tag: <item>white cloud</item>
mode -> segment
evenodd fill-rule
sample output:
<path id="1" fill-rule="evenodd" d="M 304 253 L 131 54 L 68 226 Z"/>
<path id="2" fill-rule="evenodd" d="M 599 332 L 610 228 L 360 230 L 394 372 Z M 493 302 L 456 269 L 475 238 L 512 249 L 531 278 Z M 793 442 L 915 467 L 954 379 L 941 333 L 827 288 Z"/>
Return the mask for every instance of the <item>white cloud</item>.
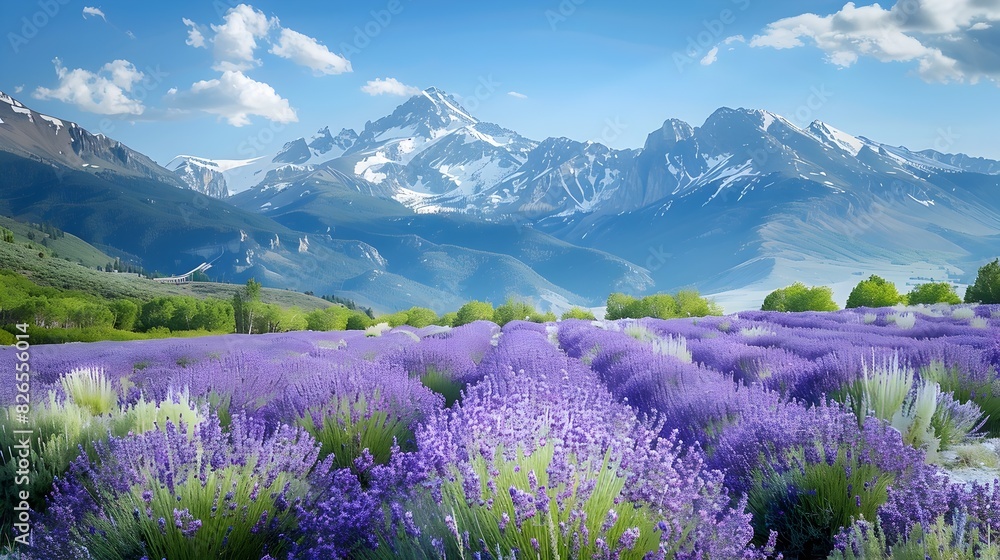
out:
<path id="1" fill-rule="evenodd" d="M 524 94 L 514 91 L 510 91 L 507 95 L 520 99 L 526 99 L 528 96 Z"/>
<path id="2" fill-rule="evenodd" d="M 258 39 L 266 38 L 271 29 L 279 24 L 276 18 L 268 19 L 264 13 L 246 4 L 241 4 L 227 11 L 222 25 L 212 25 L 211 28 L 215 33 L 213 41 L 216 63 L 213 68 L 220 71 L 246 70 L 260 64 L 254 57 Z"/>
<path id="3" fill-rule="evenodd" d="M 362 91 L 373 96 L 386 94 L 400 96 L 410 96 L 419 94 L 421 90 L 415 87 L 406 85 L 393 78 L 369 80 L 366 85 L 361 88 Z"/>
<path id="4" fill-rule="evenodd" d="M 125 60 L 116 60 L 105 65 L 96 73 L 81 69 L 68 70 L 62 64 L 58 58 L 53 61 L 60 84 L 54 89 L 39 87 L 33 93 L 34 98 L 44 100 L 53 99 L 72 104 L 81 110 L 93 113 L 108 115 L 141 115 L 145 109 L 141 101 L 129 97 L 132 88 L 144 78 L 144 74 L 136 69 L 133 64 Z"/>
<path id="5" fill-rule="evenodd" d="M 206 43 L 205 38 L 202 32 L 202 28 L 198 24 L 191 20 L 186 18 L 182 18 L 183 24 L 188 27 L 188 37 L 185 43 L 190 46 L 197 48 L 206 48 Z"/>
<path id="6" fill-rule="evenodd" d="M 21 93 L 24 89 L 24 85 L 23 84 L 14 87 L 14 93 L 17 94 Z"/>
<path id="7" fill-rule="evenodd" d="M 716 62 L 719 50 L 719 46 L 715 46 L 707 52 L 707 54 L 700 60 L 700 64 L 704 66 L 708 66 Z"/>
<path id="8" fill-rule="evenodd" d="M 824 51 L 829 62 L 842 67 L 849 67 L 863 57 L 872 58 L 881 62 L 915 62 L 919 76 L 930 82 L 975 82 L 984 77 L 1000 82 L 1000 55 L 995 47 L 1000 40 L 1000 35 L 992 33 L 990 37 L 971 36 L 968 31 L 981 33 L 992 28 L 992 22 L 1000 21 L 1000 3 L 975 0 L 901 0 L 886 10 L 878 4 L 859 7 L 850 1 L 838 12 L 825 16 L 809 13 L 782 19 L 770 24 L 750 41 L 750 46 L 783 49 L 802 47 L 809 42 Z"/>
<path id="9" fill-rule="evenodd" d="M 737 35 L 730 36 L 723 40 L 723 45 L 729 45 L 735 42 L 746 43 L 746 40 L 744 36 L 739 34 Z"/>
<path id="10" fill-rule="evenodd" d="M 298 122 L 297 115 L 287 100 L 283 98 L 268 84 L 251 79 L 239 71 L 226 71 L 217 79 L 199 81 L 193 84 L 190 89 L 182 92 L 172 91 L 168 92 L 167 101 L 175 110 L 194 110 L 216 115 L 226 120 L 230 125 L 238 127 L 250 124 L 250 116 L 255 115 L 280 123 Z"/>
<path id="11" fill-rule="evenodd" d="M 98 17 L 102 18 L 105 22 L 107 21 L 106 17 L 102 10 L 96 7 L 85 6 L 82 11 L 85 20 L 88 16 Z"/>
<path id="12" fill-rule="evenodd" d="M 129 31 L 126 31 L 126 35 L 131 39 L 135 40 L 137 38 L 131 30 L 127 30 Z"/>
<path id="13" fill-rule="evenodd" d="M 346 59 L 334 53 L 315 39 L 287 28 L 282 28 L 278 42 L 274 44 L 270 51 L 274 55 L 291 60 L 296 63 L 310 68 L 317 74 L 338 74 L 352 71 L 351 63 Z"/>
<path id="14" fill-rule="evenodd" d="M 226 11 L 222 24 L 205 27 L 187 18 L 181 18 L 188 31 L 186 44 L 197 48 L 206 47 L 211 43 L 215 62 L 212 68 L 218 71 L 245 71 L 263 64 L 255 55 L 258 48 L 270 46 L 269 53 L 309 68 L 317 75 L 339 74 L 352 71 L 351 63 L 343 56 L 333 53 L 316 39 L 291 29 L 282 27 L 276 17 L 269 17 L 249 4 L 240 4 Z"/>

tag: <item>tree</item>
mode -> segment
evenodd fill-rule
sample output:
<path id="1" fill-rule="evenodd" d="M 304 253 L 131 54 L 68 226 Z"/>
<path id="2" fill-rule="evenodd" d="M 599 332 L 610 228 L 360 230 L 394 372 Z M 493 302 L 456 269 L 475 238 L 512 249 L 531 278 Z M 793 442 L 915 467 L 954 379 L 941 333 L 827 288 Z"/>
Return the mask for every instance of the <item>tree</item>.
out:
<path id="1" fill-rule="evenodd" d="M 537 312 L 531 314 L 528 319 L 530 322 L 539 323 L 548 323 L 557 321 L 557 317 L 552 311 L 548 311 L 543 313 Z"/>
<path id="2" fill-rule="evenodd" d="M 148 331 L 154 328 L 160 327 L 168 329 L 173 317 L 174 311 L 174 305 L 171 297 L 160 297 L 143 304 L 140 314 L 140 322 L 143 330 Z"/>
<path id="3" fill-rule="evenodd" d="M 234 294 L 232 301 L 234 311 L 236 332 L 252 334 L 255 326 L 255 318 L 261 314 L 262 310 L 262 305 L 260 301 L 261 285 L 253 277 L 247 281 L 246 285 Z"/>
<path id="4" fill-rule="evenodd" d="M 596 318 L 594 314 L 590 311 L 579 307 L 573 307 L 562 314 L 561 319 L 564 320 L 570 319 L 591 320 L 595 320 Z"/>
<path id="5" fill-rule="evenodd" d="M 976 281 L 973 285 L 968 287 L 965 294 L 965 303 L 972 303 L 996 304 L 1000 303 L 1000 259 L 997 259 L 985 265 L 979 269 Z"/>
<path id="6" fill-rule="evenodd" d="M 445 326 L 450 327 L 454 326 L 457 319 L 457 312 L 449 312 L 441 316 L 439 322 L 441 326 Z"/>
<path id="7" fill-rule="evenodd" d="M 194 297 L 188 296 L 181 296 L 172 298 L 174 308 L 169 322 L 166 326 L 172 331 L 181 331 L 196 330 L 199 326 L 195 324 L 195 320 L 198 313 L 199 302 Z"/>
<path id="8" fill-rule="evenodd" d="M 480 320 L 484 320 L 489 321 L 493 319 L 494 310 L 491 303 L 474 300 L 465 304 L 458 310 L 454 326 L 460 326 Z"/>
<path id="9" fill-rule="evenodd" d="M 677 303 L 677 317 L 693 317 L 716 316 L 722 315 L 722 308 L 715 302 L 706 298 L 701 297 L 697 290 L 680 290 L 674 297 Z"/>
<path id="10" fill-rule="evenodd" d="M 351 310 L 341 305 L 335 305 L 327 308 L 315 310 L 306 315 L 306 325 L 309 330 L 320 331 L 324 331 L 343 330 L 347 329 L 348 320 L 353 313 Z"/>
<path id="11" fill-rule="evenodd" d="M 907 303 L 911 305 L 924 304 L 946 303 L 952 305 L 959 304 L 963 301 L 957 294 L 954 286 L 946 282 L 938 282 L 934 283 L 925 283 L 915 286 L 906 296 Z"/>
<path id="12" fill-rule="evenodd" d="M 656 294 L 644 297 L 631 307 L 635 308 L 627 315 L 630 317 L 650 317 L 664 319 L 678 317 L 679 307 L 678 302 L 672 295 L 665 294 Z"/>
<path id="13" fill-rule="evenodd" d="M 901 298 L 894 284 L 876 275 L 872 275 L 866 280 L 859 282 L 852 291 L 847 300 L 846 308 L 869 307 L 888 307 L 900 303 Z"/>
<path id="14" fill-rule="evenodd" d="M 377 323 L 386 323 L 391 327 L 396 327 L 407 324 L 408 318 L 408 313 L 405 311 L 400 311 L 392 314 L 380 316 L 378 319 Z"/>
<path id="15" fill-rule="evenodd" d="M 492 321 L 498 325 L 503 326 L 508 323 L 515 320 L 531 320 L 532 316 L 537 314 L 534 308 L 528 303 L 516 301 L 512 298 L 496 308 L 493 313 Z"/>
<path id="16" fill-rule="evenodd" d="M 421 328 L 432 325 L 438 322 L 438 315 L 432 310 L 427 308 L 417 307 L 413 307 L 407 311 L 407 319 L 406 324 L 417 328 Z"/>
<path id="17" fill-rule="evenodd" d="M 234 309 L 231 302 L 213 298 L 209 298 L 204 300 L 199 301 L 196 314 L 193 323 L 195 329 L 202 329 L 213 332 L 225 332 L 230 333 L 235 330 L 235 316 Z"/>
<path id="18" fill-rule="evenodd" d="M 607 302 L 606 319 L 610 320 L 614 320 L 631 317 L 630 310 L 633 310 L 638 301 L 636 298 L 622 293 L 613 293 L 608 296 Z"/>
<path id="19" fill-rule="evenodd" d="M 294 331 L 301 331 L 307 329 L 307 322 L 305 313 L 298 307 L 283 309 L 277 306 L 273 306 L 279 311 L 279 319 L 275 330 L 283 332 Z"/>
<path id="20" fill-rule="evenodd" d="M 808 287 L 799 281 L 789 286 L 773 291 L 764 300 L 761 310 L 766 311 L 798 312 L 809 311 L 835 311 L 839 308 L 832 298 L 832 289 L 828 287 Z"/>
<path id="21" fill-rule="evenodd" d="M 366 314 L 354 310 L 347 320 L 346 325 L 346 330 L 363 330 L 370 326 L 373 320 L 369 318 Z"/>
<path id="22" fill-rule="evenodd" d="M 117 299 L 109 302 L 109 308 L 114 316 L 114 328 L 126 331 L 132 331 L 135 325 L 139 315 L 139 307 L 134 301 L 123 299 Z"/>

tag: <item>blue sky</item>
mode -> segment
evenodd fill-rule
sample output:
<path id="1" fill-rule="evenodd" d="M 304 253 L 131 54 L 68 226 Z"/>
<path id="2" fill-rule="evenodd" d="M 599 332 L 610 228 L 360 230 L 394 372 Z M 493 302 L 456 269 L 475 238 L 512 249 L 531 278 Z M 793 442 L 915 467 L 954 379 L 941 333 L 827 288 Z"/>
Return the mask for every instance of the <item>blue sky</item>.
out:
<path id="1" fill-rule="evenodd" d="M 803 126 L 817 118 L 853 134 L 916 149 L 930 148 L 1000 159 L 1000 143 L 996 143 L 1000 71 L 999 8 L 977 6 L 976 0 L 946 1 L 907 0 L 885 7 L 824 1 L 713 0 L 689 3 L 588 0 L 442 2 L 406 0 L 299 2 L 257 0 L 242 6 L 221 0 L 163 2 L 42 0 L 5 5 L 3 54 L 0 58 L 0 88 L 36 110 L 75 121 L 94 132 L 103 132 L 164 163 L 181 153 L 224 159 L 274 153 L 285 141 L 312 134 L 322 126 L 356 128 L 391 112 L 414 88 L 439 87 L 460 99 L 474 115 L 539 140 L 551 135 L 598 141 L 620 148 L 641 147 L 647 135 L 673 116 L 697 126 L 719 106 L 769 109 Z"/>

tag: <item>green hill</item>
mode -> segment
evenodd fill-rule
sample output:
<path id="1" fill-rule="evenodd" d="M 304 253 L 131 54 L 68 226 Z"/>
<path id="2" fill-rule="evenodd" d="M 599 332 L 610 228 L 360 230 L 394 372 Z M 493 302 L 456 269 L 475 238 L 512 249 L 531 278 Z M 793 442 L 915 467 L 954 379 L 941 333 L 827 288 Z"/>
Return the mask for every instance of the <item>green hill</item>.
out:
<path id="1" fill-rule="evenodd" d="M 165 285 L 136 275 L 98 271 L 95 267 L 115 260 L 87 243 L 69 234 L 59 239 L 50 239 L 41 228 L 0 216 L 0 226 L 15 232 L 15 243 L 0 242 L 0 270 L 10 270 L 23 275 L 39 285 L 90 293 L 109 299 L 125 298 L 148 300 L 161 296 L 186 295 L 202 298 L 212 297 L 224 299 L 231 298 L 241 285 L 201 282 L 182 285 Z M 325 308 L 333 304 L 320 298 L 286 290 L 264 288 L 261 293 L 262 301 L 285 307 L 299 307 L 306 311 Z M 28 233 L 34 234 L 35 240 L 29 239 Z M 46 239 L 46 245 L 41 244 L 41 239 Z"/>

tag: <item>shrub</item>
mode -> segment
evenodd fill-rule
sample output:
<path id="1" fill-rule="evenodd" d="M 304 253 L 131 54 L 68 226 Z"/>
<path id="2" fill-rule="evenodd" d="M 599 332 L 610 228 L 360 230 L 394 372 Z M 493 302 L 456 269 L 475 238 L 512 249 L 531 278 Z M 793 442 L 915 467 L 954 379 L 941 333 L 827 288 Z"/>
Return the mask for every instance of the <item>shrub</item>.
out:
<path id="1" fill-rule="evenodd" d="M 449 326 L 447 327 L 460 326 L 455 324 L 458 316 L 457 312 L 451 312 L 443 314 L 440 318 L 439 324 L 442 326 Z"/>
<path id="2" fill-rule="evenodd" d="M 327 308 L 315 310 L 306 315 L 306 326 L 309 330 L 320 331 L 346 330 L 348 325 L 348 320 L 351 316 L 353 312 L 344 306 L 339 305 L 335 305 Z"/>
<path id="3" fill-rule="evenodd" d="M 608 296 L 605 318 L 608 320 L 615 320 L 632 317 L 631 312 L 638 301 L 634 297 L 621 293 L 613 293 Z"/>
<path id="4" fill-rule="evenodd" d="M 407 311 L 407 317 L 406 324 L 418 328 L 426 327 L 438 323 L 438 315 L 432 310 L 427 308 L 413 307 Z"/>
<path id="5" fill-rule="evenodd" d="M 680 290 L 674 297 L 677 303 L 677 317 L 691 317 L 718 316 L 722 315 L 722 308 L 712 300 L 700 296 L 699 292 L 695 290 Z"/>
<path id="6" fill-rule="evenodd" d="M 933 522 L 927 521 L 914 523 L 906 536 L 895 543 L 888 543 L 878 519 L 872 524 L 862 518 L 838 535 L 836 546 L 828 560 L 967 560 L 1000 558 L 1000 546 L 994 543 L 987 524 L 963 511 L 956 511 L 949 523 L 943 515 L 937 517 Z"/>
<path id="7" fill-rule="evenodd" d="M 937 303 L 946 303 L 951 305 L 963 303 L 961 299 L 956 292 L 954 286 L 946 282 L 939 282 L 935 283 L 925 283 L 917 285 L 907 294 L 906 300 L 909 305 L 924 304 L 929 305 Z"/>
<path id="8" fill-rule="evenodd" d="M 373 322 L 373 320 L 363 313 L 357 312 L 353 312 L 348 318 L 345 326 L 347 330 L 366 330 Z"/>
<path id="9" fill-rule="evenodd" d="M 839 309 L 832 297 L 832 289 L 828 287 L 808 287 L 800 281 L 789 286 L 774 291 L 765 297 L 761 310 L 766 311 L 796 312 L 813 311 L 835 311 Z"/>
<path id="10" fill-rule="evenodd" d="M 926 381 L 915 387 L 913 369 L 901 364 L 897 354 L 891 358 L 883 360 L 881 364 L 865 365 L 862 377 L 843 390 L 847 406 L 854 412 L 860 427 L 869 416 L 887 421 L 902 434 L 904 443 L 926 449 L 929 456 L 933 456 L 938 450 L 940 442 L 934 433 L 931 423 L 936 411 L 940 388 L 937 383 Z"/>
<path id="11" fill-rule="evenodd" d="M 683 317 L 698 317 L 723 314 L 721 308 L 711 300 L 701 297 L 697 291 L 691 290 L 682 290 L 671 296 L 667 294 L 656 294 L 639 299 L 620 293 L 614 293 L 608 296 L 607 304 L 606 319 L 611 320 L 626 318 L 640 318 L 649 317 L 663 319 Z"/>
<path id="12" fill-rule="evenodd" d="M 463 305 L 458 311 L 452 326 L 460 326 L 480 320 L 491 321 L 494 315 L 494 310 L 491 303 L 473 300 Z"/>
<path id="13" fill-rule="evenodd" d="M 1000 259 L 997 259 L 985 265 L 979 269 L 975 283 L 967 288 L 964 299 L 966 303 L 973 303 L 996 304 L 1000 303 Z"/>
<path id="14" fill-rule="evenodd" d="M 614 401 L 591 370 L 552 347 L 542 333 L 519 329 L 504 335 L 488 360 L 495 361 L 500 356 L 528 356 L 532 359 L 500 359 L 501 367 L 469 389 L 461 405 L 433 416 L 418 433 L 420 451 L 434 468 L 427 491 L 419 492 L 392 516 L 399 520 L 387 530 L 386 541 L 367 556 L 385 558 L 436 558 L 520 557 L 545 558 L 723 558 L 744 557 L 749 536 L 748 521 L 721 488 L 721 473 L 705 469 L 700 448 L 683 446 L 676 438 L 658 439 L 658 429 L 637 418 L 633 409 Z"/>
<path id="15" fill-rule="evenodd" d="M 878 508 L 887 501 L 888 488 L 894 481 L 893 474 L 884 471 L 872 461 L 843 447 L 826 448 L 818 444 L 814 451 L 820 460 L 808 461 L 804 448 L 794 449 L 783 461 L 800 466 L 784 469 L 766 465 L 756 473 L 748 503 L 758 535 L 773 530 L 777 531 L 779 549 L 787 556 L 793 558 L 824 558 L 833 547 L 834 539 L 842 527 L 848 526 L 855 518 L 876 518 Z"/>
<path id="16" fill-rule="evenodd" d="M 887 321 L 895 323 L 897 327 L 904 329 L 910 329 L 915 325 L 916 317 L 913 313 L 902 313 L 900 314 L 892 314 L 887 317 Z"/>
<path id="17" fill-rule="evenodd" d="M 34 511 L 43 511 L 45 497 L 50 493 L 54 479 L 62 477 L 83 448 L 87 457 L 95 454 L 95 442 L 105 441 L 110 434 L 121 435 L 146 432 L 158 428 L 165 429 L 168 419 L 185 421 L 191 430 L 202 421 L 202 414 L 185 392 L 168 394 L 167 399 L 158 403 L 145 401 L 141 396 L 136 403 L 122 409 L 117 407 L 117 392 L 112 399 L 108 393 L 110 384 L 101 370 L 77 370 L 70 381 L 63 384 L 67 398 L 59 399 L 55 391 L 49 391 L 48 400 L 35 405 L 33 423 L 35 433 L 31 441 L 30 456 L 31 461 L 29 503 Z M 15 494 L 20 485 L 14 485 L 16 462 L 4 459 L 0 464 L 0 480 L 3 484 L 4 507 L 0 516 L 0 526 L 6 535 L 10 534 Z M 18 443 L 17 437 L 0 426 L 0 457 Z M 13 410 L 7 410 L 9 418 L 13 418 Z"/>
<path id="18" fill-rule="evenodd" d="M 952 400 L 958 403 L 974 403 L 985 416 L 985 420 L 981 427 L 992 437 L 1000 436 L 1000 386 L 992 382 L 991 377 L 980 375 L 976 372 L 965 372 L 956 366 L 948 367 L 940 361 L 934 361 L 920 370 L 921 378 L 939 384 L 943 393 L 950 395 Z"/>
<path id="19" fill-rule="evenodd" d="M 508 299 L 505 303 L 499 306 L 495 309 L 491 320 L 498 325 L 503 326 L 512 321 L 519 320 L 531 320 L 532 317 L 538 315 L 537 311 L 528 303 L 516 301 L 512 299 Z"/>
<path id="20" fill-rule="evenodd" d="M 193 438 L 170 423 L 165 430 L 110 440 L 98 446 L 96 463 L 90 464 L 84 456 L 75 462 L 66 480 L 58 483 L 34 549 L 43 557 L 91 557 L 107 559 L 154 558 L 260 558 L 267 553 L 277 556 L 286 548 L 289 535 L 294 535 L 296 520 L 290 505 L 306 494 L 306 476 L 315 464 L 318 450 L 313 439 L 303 431 L 283 426 L 267 437 L 263 425 L 237 415 L 228 433 L 223 432 L 216 418 L 202 424 L 194 432 Z"/>
<path id="21" fill-rule="evenodd" d="M 596 320 L 595 315 L 589 310 L 578 307 L 574 307 L 562 313 L 561 320 L 573 319 L 588 320 Z"/>
<path id="22" fill-rule="evenodd" d="M 117 407 L 118 393 L 112 386 L 110 381 L 104 374 L 103 370 L 91 368 L 76 369 L 65 375 L 60 380 L 63 391 L 76 405 L 87 410 L 92 416 L 99 416 L 110 413 Z"/>
<path id="23" fill-rule="evenodd" d="M 901 298 L 894 284 L 876 275 L 872 275 L 866 280 L 859 282 L 852 291 L 848 298 L 846 308 L 869 307 L 889 307 L 900 303 Z"/>
<path id="24" fill-rule="evenodd" d="M 389 459 L 391 451 L 396 441 L 409 444 L 414 439 L 411 427 L 416 411 L 407 412 L 392 405 L 381 392 L 376 390 L 372 395 L 359 394 L 337 397 L 326 405 L 309 410 L 297 423 L 312 435 L 321 445 L 321 458 L 331 454 L 335 457 L 334 464 L 341 469 L 351 467 L 364 450 L 370 452 L 376 463 L 385 464 Z"/>
<path id="25" fill-rule="evenodd" d="M 692 354 L 687 347 L 686 338 L 679 336 L 676 337 L 670 335 L 658 338 L 651 342 L 654 351 L 660 354 L 675 357 L 681 361 L 687 363 L 692 363 Z"/>

